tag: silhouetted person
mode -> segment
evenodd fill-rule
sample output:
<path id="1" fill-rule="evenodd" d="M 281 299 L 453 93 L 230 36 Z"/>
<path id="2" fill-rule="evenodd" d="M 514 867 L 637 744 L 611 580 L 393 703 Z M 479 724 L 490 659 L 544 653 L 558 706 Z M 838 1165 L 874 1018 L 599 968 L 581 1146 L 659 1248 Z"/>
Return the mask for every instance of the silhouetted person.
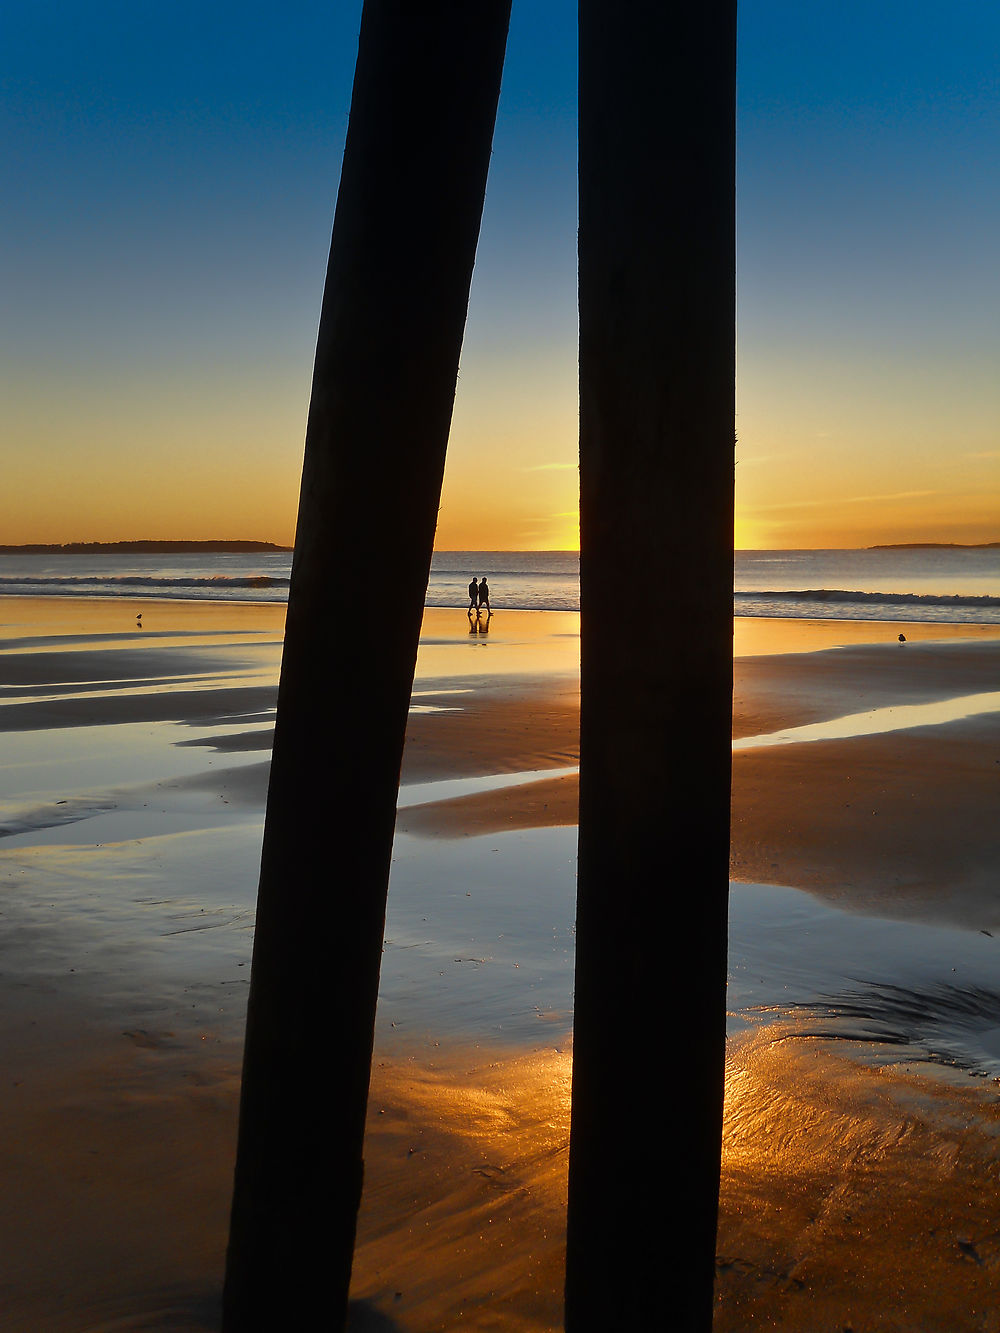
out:
<path id="1" fill-rule="evenodd" d="M 484 576 L 479 583 L 478 594 L 478 605 L 481 609 L 484 605 L 488 610 L 490 606 L 489 599 L 489 590 L 486 577 Z"/>
<path id="2" fill-rule="evenodd" d="M 469 611 L 477 607 L 479 596 L 479 589 L 477 580 L 474 576 L 470 583 L 468 590 L 470 601 Z"/>

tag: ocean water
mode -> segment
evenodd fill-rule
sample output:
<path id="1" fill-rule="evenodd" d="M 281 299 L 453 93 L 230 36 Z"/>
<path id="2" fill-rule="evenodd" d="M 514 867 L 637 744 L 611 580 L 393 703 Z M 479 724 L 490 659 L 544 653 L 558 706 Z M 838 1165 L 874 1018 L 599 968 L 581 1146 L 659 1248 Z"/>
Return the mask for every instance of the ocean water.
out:
<path id="1" fill-rule="evenodd" d="M 1000 549 L 911 548 L 855 550 L 737 551 L 734 575 L 734 613 L 739 616 L 856 620 L 900 620 L 1000 624 Z M 101 597 L 280 602 L 287 600 L 291 557 L 288 553 L 152 555 L 109 553 L 86 555 L 0 555 L 0 595 Z M 466 607 L 470 577 L 488 575 L 494 609 L 579 610 L 579 558 L 575 552 L 436 552 L 425 603 L 434 607 Z"/>

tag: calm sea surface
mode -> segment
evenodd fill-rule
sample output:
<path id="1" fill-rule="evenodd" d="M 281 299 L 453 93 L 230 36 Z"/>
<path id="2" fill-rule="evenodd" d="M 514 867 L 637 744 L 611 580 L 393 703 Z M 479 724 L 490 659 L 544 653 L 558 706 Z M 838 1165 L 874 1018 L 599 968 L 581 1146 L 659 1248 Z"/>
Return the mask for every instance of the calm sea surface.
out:
<path id="1" fill-rule="evenodd" d="M 941 549 L 913 550 L 738 551 L 735 564 L 734 607 L 735 615 L 862 620 L 906 620 L 1000 624 L 1000 550 Z M 278 603 L 287 599 L 291 556 L 285 553 L 162 555 L 125 555 L 110 553 L 90 556 L 0 555 L 0 599 L 4 595 L 102 597 L 121 596 Z M 436 552 L 427 592 L 427 606 L 467 606 L 466 588 L 472 576 L 488 575 L 494 609 L 579 610 L 579 560 L 575 552 Z"/>

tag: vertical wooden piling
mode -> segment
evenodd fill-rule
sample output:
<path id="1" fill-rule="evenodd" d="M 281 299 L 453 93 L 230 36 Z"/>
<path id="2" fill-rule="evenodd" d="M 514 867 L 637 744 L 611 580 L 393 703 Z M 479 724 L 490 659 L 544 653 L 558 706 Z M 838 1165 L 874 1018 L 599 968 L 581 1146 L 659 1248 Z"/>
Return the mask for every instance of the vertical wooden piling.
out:
<path id="1" fill-rule="evenodd" d="M 619 1329 L 708 1330 L 711 1326 L 724 1064 L 732 669 L 733 464 L 735 353 L 735 0 L 618 4 L 612 0 L 580 0 L 579 231 L 582 699 L 578 921 L 566 1310 L 570 1333 Z"/>

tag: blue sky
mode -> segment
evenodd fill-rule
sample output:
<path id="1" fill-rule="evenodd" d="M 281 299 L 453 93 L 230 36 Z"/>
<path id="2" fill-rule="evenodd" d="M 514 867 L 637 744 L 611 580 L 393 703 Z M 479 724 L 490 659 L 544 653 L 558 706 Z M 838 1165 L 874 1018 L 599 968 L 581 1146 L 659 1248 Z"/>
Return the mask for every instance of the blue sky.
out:
<path id="1" fill-rule="evenodd" d="M 361 4 L 207 5 L 8 0 L 0 20 L 3 140 L 3 371 L 5 486 L 0 502 L 0 542 L 152 536 L 291 538 L 312 357 L 351 89 Z M 738 543 L 767 546 L 855 545 L 883 541 L 1000 539 L 999 389 L 1000 9 L 980 3 L 791 4 L 783 0 L 744 0 L 739 13 L 739 216 Z M 470 309 L 439 535 L 442 547 L 570 545 L 576 499 L 575 5 L 515 0 L 486 209 Z"/>

